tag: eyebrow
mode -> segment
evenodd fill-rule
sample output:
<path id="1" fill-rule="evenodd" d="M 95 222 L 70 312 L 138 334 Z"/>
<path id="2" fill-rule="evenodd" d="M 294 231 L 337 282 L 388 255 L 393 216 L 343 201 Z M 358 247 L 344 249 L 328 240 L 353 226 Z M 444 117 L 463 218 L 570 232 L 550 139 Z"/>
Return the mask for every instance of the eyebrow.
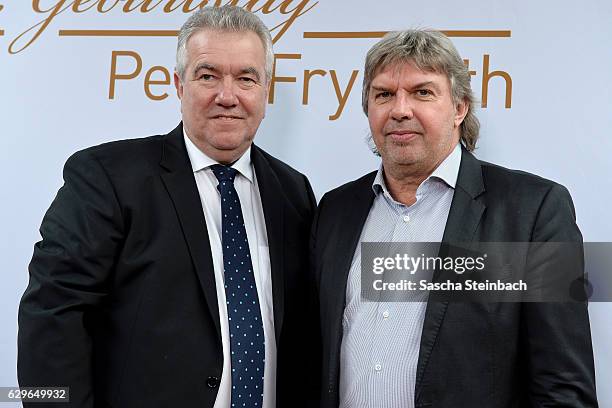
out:
<path id="1" fill-rule="evenodd" d="M 199 64 L 194 68 L 194 75 L 198 73 L 201 70 L 206 70 L 211 71 L 217 73 L 219 72 L 217 68 L 213 65 L 209 63 L 203 62 Z M 260 75 L 257 69 L 253 67 L 247 67 L 240 70 L 240 74 L 250 74 L 256 77 L 257 81 L 260 82 Z"/>
<path id="2" fill-rule="evenodd" d="M 372 85 L 371 88 L 375 91 L 391 91 L 388 88 L 380 86 L 376 86 Z"/>
<path id="3" fill-rule="evenodd" d="M 259 83 L 260 79 L 260 75 L 257 69 L 253 67 L 249 67 L 242 69 L 240 72 L 240 74 L 250 74 L 256 77 L 256 78 Z"/>
<path id="4" fill-rule="evenodd" d="M 413 89 L 417 89 L 425 87 L 432 87 L 436 89 L 438 91 L 440 90 L 438 86 L 435 82 L 431 81 L 424 81 L 426 82 L 419 83 L 412 87 Z"/>
<path id="5" fill-rule="evenodd" d="M 211 71 L 216 73 L 218 72 L 217 68 L 213 65 L 208 63 L 203 62 L 196 65 L 196 66 L 193 71 L 195 77 L 197 74 L 200 70 L 206 70 Z"/>
<path id="6" fill-rule="evenodd" d="M 441 91 L 440 90 L 438 86 L 435 82 L 431 81 L 425 81 L 412 86 L 411 88 L 414 89 L 419 89 L 425 87 L 432 87 L 436 89 L 437 91 Z M 386 87 L 382 86 L 371 85 L 371 89 L 375 90 L 376 91 L 390 91 L 390 89 Z"/>

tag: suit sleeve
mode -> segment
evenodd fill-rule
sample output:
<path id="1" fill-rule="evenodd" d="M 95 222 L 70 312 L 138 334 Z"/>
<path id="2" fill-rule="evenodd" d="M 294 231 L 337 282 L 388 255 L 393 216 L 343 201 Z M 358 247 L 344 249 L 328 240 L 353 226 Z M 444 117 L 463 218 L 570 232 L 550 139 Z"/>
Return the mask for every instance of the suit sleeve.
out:
<path id="1" fill-rule="evenodd" d="M 122 238 L 122 223 L 120 209 L 110 180 L 102 166 L 90 153 L 81 152 L 72 156 L 67 162 L 64 169 L 64 183 L 43 219 L 40 231 L 42 238 L 35 246 L 29 269 L 29 283 L 19 305 L 18 362 L 18 377 L 21 387 L 38 386 L 58 386 L 69 387 L 70 406 L 93 407 L 92 350 L 91 328 L 98 310 L 108 292 L 108 282 Z M 43 407 L 42 403 L 34 403 L 34 407 Z M 55 403 L 50 406 L 57 407 L 62 405 Z"/>
<path id="2" fill-rule="evenodd" d="M 532 407 L 556 407 L 589 408 L 598 406 L 596 396 L 594 367 L 587 302 L 547 303 L 523 303 L 522 316 L 522 341 L 526 351 L 529 383 L 529 399 Z M 570 196 L 566 189 L 559 185 L 554 185 L 545 197 L 538 213 L 536 223 L 532 232 L 532 242 L 571 242 L 578 243 L 579 253 L 575 258 L 576 267 L 584 270 L 582 247 L 582 236 L 576 224 L 573 204 Z"/>

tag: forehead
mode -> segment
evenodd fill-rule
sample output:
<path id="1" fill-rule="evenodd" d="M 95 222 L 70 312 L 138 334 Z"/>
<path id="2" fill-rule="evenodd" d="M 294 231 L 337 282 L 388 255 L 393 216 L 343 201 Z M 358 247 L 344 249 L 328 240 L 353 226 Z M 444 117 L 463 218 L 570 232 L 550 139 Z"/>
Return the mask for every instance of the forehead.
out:
<path id="1" fill-rule="evenodd" d="M 263 67 L 265 63 L 265 52 L 263 44 L 261 40 L 257 34 L 251 31 L 242 31 L 238 32 L 210 30 L 205 29 L 197 32 L 190 36 L 186 44 L 188 64 L 213 59 L 218 60 L 222 63 L 226 61 L 237 63 L 240 62 L 246 65 L 259 65 Z"/>
<path id="2" fill-rule="evenodd" d="M 375 70 L 371 83 L 371 87 L 389 87 L 396 86 L 407 87 L 427 82 L 433 83 L 442 88 L 447 88 L 450 86 L 448 77 L 445 74 L 432 70 L 418 68 L 415 63 L 411 60 L 395 62 L 382 66 Z"/>

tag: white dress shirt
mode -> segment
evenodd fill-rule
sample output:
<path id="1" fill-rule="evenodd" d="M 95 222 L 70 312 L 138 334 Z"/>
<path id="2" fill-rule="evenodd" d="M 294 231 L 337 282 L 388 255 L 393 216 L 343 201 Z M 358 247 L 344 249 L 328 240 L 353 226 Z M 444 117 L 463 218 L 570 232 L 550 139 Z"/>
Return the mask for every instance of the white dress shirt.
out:
<path id="1" fill-rule="evenodd" d="M 240 199 L 253 268 L 263 324 L 265 348 L 263 408 L 274 408 L 276 404 L 276 352 L 270 259 L 264 214 L 256 176 L 251 160 L 250 148 L 231 166 L 238 171 L 234 185 Z M 224 282 L 221 228 L 221 211 L 220 194 L 217 189 L 218 181 L 210 167 L 218 162 L 205 155 L 184 133 L 184 139 L 199 193 L 206 222 L 212 255 L 219 312 L 223 357 L 223 369 L 214 408 L 231 408 L 231 372 L 230 339 Z"/>

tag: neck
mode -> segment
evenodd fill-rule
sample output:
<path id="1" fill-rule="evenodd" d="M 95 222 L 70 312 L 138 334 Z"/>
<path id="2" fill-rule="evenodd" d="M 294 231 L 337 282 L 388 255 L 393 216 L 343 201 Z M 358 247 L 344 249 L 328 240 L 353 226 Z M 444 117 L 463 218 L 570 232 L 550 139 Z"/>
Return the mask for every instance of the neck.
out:
<path id="1" fill-rule="evenodd" d="M 406 168 L 407 167 L 398 168 L 398 166 L 386 166 L 383 162 L 384 176 L 385 182 L 390 194 L 396 201 L 409 206 L 416 202 L 416 192 L 419 186 L 430 174 L 421 174 L 415 173 Z"/>
<path id="2" fill-rule="evenodd" d="M 394 200 L 405 205 L 413 205 L 416 201 L 416 192 L 421 183 L 430 176 L 447 157 L 451 154 L 455 147 L 453 146 L 448 153 L 436 161 L 428 165 L 423 163 L 414 163 L 406 164 L 388 163 L 383 159 L 384 179 L 390 194 Z"/>
<path id="3" fill-rule="evenodd" d="M 189 133 L 186 133 L 190 141 L 203 153 L 210 158 L 214 160 L 223 165 L 229 166 L 238 161 L 251 145 L 242 146 L 238 149 L 225 150 L 217 149 L 210 145 L 190 136 Z"/>

